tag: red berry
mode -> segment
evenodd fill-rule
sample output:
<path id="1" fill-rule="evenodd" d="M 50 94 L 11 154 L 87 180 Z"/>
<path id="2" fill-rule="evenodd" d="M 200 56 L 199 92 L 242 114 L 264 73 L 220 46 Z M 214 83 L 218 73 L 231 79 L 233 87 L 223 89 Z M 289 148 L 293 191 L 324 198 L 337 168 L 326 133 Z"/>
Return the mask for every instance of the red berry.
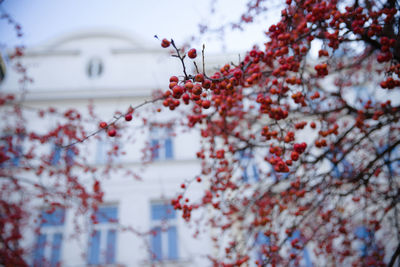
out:
<path id="1" fill-rule="evenodd" d="M 201 74 L 197 74 L 195 77 L 195 81 L 198 82 L 203 82 L 204 80 L 204 75 L 200 73 Z"/>
<path id="2" fill-rule="evenodd" d="M 108 134 L 110 137 L 114 137 L 116 134 L 116 130 L 113 128 L 112 128 L 108 130 Z"/>
<path id="3" fill-rule="evenodd" d="M 236 79 L 240 79 L 242 77 L 243 73 L 241 70 L 236 70 L 234 73 L 234 75 Z"/>
<path id="4" fill-rule="evenodd" d="M 188 94 L 184 94 L 182 97 L 182 99 L 186 105 L 189 104 L 190 96 Z"/>
<path id="5" fill-rule="evenodd" d="M 210 107 L 211 103 L 209 100 L 203 100 L 202 102 L 202 106 L 204 109 L 208 109 Z"/>
<path id="6" fill-rule="evenodd" d="M 127 121 L 131 121 L 132 119 L 132 115 L 133 114 L 129 113 L 125 115 L 125 120 Z"/>
<path id="7" fill-rule="evenodd" d="M 299 153 L 295 151 L 292 151 L 291 155 L 291 159 L 294 161 L 297 161 L 299 157 Z"/>
<path id="8" fill-rule="evenodd" d="M 199 84 L 195 84 L 192 90 L 192 93 L 195 95 L 201 95 L 202 92 L 202 88 Z"/>
<path id="9" fill-rule="evenodd" d="M 99 127 L 104 129 L 105 128 L 107 127 L 107 123 L 105 122 L 100 122 Z"/>
<path id="10" fill-rule="evenodd" d="M 210 80 L 207 79 L 202 82 L 202 87 L 206 89 L 209 89 L 211 87 L 212 83 Z"/>
<path id="11" fill-rule="evenodd" d="M 187 90 L 192 90 L 193 86 L 193 83 L 190 81 L 189 81 L 184 84 L 186 85 L 184 85 Z"/>
<path id="12" fill-rule="evenodd" d="M 180 96 L 178 98 L 183 94 L 184 90 L 181 86 L 177 85 L 175 86 L 174 86 L 172 90 L 173 90 L 173 94 L 176 95 Z"/>
<path id="13" fill-rule="evenodd" d="M 189 50 L 188 53 L 188 57 L 192 59 L 196 58 L 197 54 L 196 49 L 193 48 Z"/>
<path id="14" fill-rule="evenodd" d="M 163 48 L 166 48 L 170 46 L 170 41 L 166 40 L 168 39 L 163 39 L 161 45 Z"/>
<path id="15" fill-rule="evenodd" d="M 176 82 L 176 84 L 179 80 L 177 76 L 171 76 L 169 81 L 172 82 Z"/>

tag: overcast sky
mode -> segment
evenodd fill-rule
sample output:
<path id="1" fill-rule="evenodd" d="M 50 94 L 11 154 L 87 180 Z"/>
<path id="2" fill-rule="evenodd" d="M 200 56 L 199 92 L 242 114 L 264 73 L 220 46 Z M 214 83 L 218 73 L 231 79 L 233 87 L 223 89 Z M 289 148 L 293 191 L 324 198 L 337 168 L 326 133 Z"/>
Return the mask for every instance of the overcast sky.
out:
<path id="1" fill-rule="evenodd" d="M 173 38 L 179 43 L 198 33 L 198 24 L 203 23 L 218 26 L 227 21 L 237 21 L 240 16 L 245 9 L 246 0 L 218 0 L 215 6 L 216 14 L 210 14 L 211 6 L 210 0 L 79 0 L 5 0 L 1 8 L 22 25 L 24 35 L 22 39 L 17 39 L 13 30 L 4 20 L 0 21 L 1 45 L 9 47 L 17 43 L 21 43 L 29 47 L 41 44 L 52 38 L 79 30 L 86 29 L 99 29 L 104 28 L 122 30 L 150 42 L 157 42 L 152 36 L 157 35 L 161 38 Z M 248 50 L 254 44 L 262 45 L 265 40 L 263 32 L 273 20 L 270 16 L 269 20 L 260 20 L 252 26 L 247 27 L 245 32 L 228 33 L 224 43 L 228 51 Z M 206 49 L 210 52 L 220 52 L 222 47 L 221 42 L 215 40 L 215 36 L 202 36 L 200 42 L 206 44 Z"/>

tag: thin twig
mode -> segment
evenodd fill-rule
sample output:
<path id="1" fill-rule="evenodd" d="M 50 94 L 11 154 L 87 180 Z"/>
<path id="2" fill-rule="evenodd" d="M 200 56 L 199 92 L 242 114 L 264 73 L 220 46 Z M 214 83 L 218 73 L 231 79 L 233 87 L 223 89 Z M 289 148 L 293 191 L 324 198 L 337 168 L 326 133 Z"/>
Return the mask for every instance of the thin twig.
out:
<path id="1" fill-rule="evenodd" d="M 111 126 L 115 125 L 118 121 L 119 120 L 127 114 L 131 112 L 131 111 L 126 112 L 128 113 L 123 113 L 119 115 L 114 117 L 111 122 L 107 124 L 107 127 L 103 128 L 99 128 L 99 129 L 86 136 L 85 137 L 67 145 L 63 146 L 58 145 L 60 146 L 59 147 L 64 149 L 85 141 L 86 140 L 102 131 L 104 131 L 110 127 Z M 154 103 L 164 98 L 163 96 L 150 100 L 147 100 L 133 107 L 131 105 L 130 108 L 127 110 L 136 110 L 141 107 L 150 103 Z"/>

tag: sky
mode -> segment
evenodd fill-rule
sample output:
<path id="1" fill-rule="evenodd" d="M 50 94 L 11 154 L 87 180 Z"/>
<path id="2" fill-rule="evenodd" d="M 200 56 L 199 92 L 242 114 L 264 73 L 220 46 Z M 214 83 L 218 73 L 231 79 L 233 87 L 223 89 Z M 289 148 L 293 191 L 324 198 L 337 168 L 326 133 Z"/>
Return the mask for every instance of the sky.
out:
<path id="1" fill-rule="evenodd" d="M 0 33 L 2 37 L 0 42 L 2 47 L 11 47 L 16 44 L 22 44 L 28 47 L 42 44 L 49 40 L 78 30 L 99 29 L 103 28 L 121 30 L 149 42 L 158 42 L 152 36 L 156 35 L 162 38 L 172 38 L 178 43 L 182 43 L 194 35 L 199 38 L 198 44 L 205 44 L 208 52 L 233 51 L 241 51 L 250 49 L 254 44 L 262 45 L 265 40 L 264 32 L 274 20 L 270 14 L 268 18 L 261 18 L 252 25 L 247 27 L 244 32 L 236 31 L 227 33 L 223 42 L 219 41 L 220 34 L 199 36 L 199 23 L 205 24 L 217 27 L 229 21 L 237 21 L 245 9 L 246 0 L 218 0 L 212 5 L 211 0 L 80 0 L 4 0 L 0 10 L 9 14 L 22 25 L 23 38 L 16 38 L 14 29 L 8 25 L 4 19 L 0 21 Z M 216 13 L 211 13 L 212 6 L 215 7 Z"/>

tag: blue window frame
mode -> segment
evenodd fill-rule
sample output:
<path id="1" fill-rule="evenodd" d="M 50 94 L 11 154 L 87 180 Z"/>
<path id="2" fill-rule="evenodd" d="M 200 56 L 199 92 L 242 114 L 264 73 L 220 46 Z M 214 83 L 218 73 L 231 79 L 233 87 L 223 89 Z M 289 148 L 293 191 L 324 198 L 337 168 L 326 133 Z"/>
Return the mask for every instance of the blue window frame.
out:
<path id="1" fill-rule="evenodd" d="M 252 152 L 248 151 L 240 151 L 239 155 L 240 157 L 240 163 L 242 170 L 242 178 L 244 182 L 249 182 L 253 181 L 255 182 L 259 181 L 259 174 L 258 169 L 253 157 Z"/>
<path id="2" fill-rule="evenodd" d="M 152 259 L 157 261 L 161 261 L 163 257 L 162 256 L 162 244 L 161 233 L 162 235 L 161 227 L 155 227 L 152 229 L 151 244 L 151 248 L 153 255 L 152 254 Z"/>
<path id="3" fill-rule="evenodd" d="M 50 261 L 50 265 L 52 266 L 56 266 L 60 263 L 61 257 L 61 248 L 63 237 L 64 236 L 60 233 L 55 233 L 53 237 L 52 247 L 52 251 Z"/>
<path id="4" fill-rule="evenodd" d="M 152 158 L 155 159 L 159 159 L 160 155 L 159 154 L 159 150 L 160 146 L 159 141 L 158 139 L 153 139 L 151 140 L 152 154 Z"/>
<path id="5" fill-rule="evenodd" d="M 359 246 L 361 257 L 366 257 L 370 256 L 374 254 L 381 254 L 382 250 L 378 247 L 374 239 L 375 239 L 374 232 L 366 227 L 364 226 L 360 226 L 355 229 L 354 233 L 358 240 L 359 239 L 362 243 L 360 247 Z"/>
<path id="6" fill-rule="evenodd" d="M 64 159 L 65 159 L 66 164 L 69 166 L 73 164 L 75 155 L 74 147 L 72 147 L 64 148 L 58 145 L 54 145 L 52 153 L 50 157 L 50 161 L 51 165 L 55 165 L 53 166 L 60 164 L 61 160 Z"/>
<path id="7" fill-rule="evenodd" d="M 157 127 L 153 126 L 151 130 L 151 137 L 150 144 L 152 148 L 152 159 L 156 160 L 171 159 L 174 157 L 173 152 L 173 143 L 171 135 L 171 130 L 170 128 L 162 127 Z"/>
<path id="8" fill-rule="evenodd" d="M 34 254 L 34 266 L 41 266 L 45 264 L 45 253 L 46 239 L 46 235 L 44 234 L 39 234 L 37 237 Z"/>
<path id="9" fill-rule="evenodd" d="M 151 207 L 151 214 L 152 220 L 162 220 L 175 219 L 176 217 L 176 212 L 172 205 L 160 204 L 152 204 Z"/>
<path id="10" fill-rule="evenodd" d="M 87 261 L 89 265 L 112 264 L 116 262 L 116 254 L 117 232 L 118 212 L 118 208 L 115 206 L 106 206 L 102 207 L 99 207 L 95 214 L 95 220 L 93 226 L 93 230 L 89 238 L 89 242 L 88 255 Z"/>
<path id="11" fill-rule="evenodd" d="M 176 222 L 176 212 L 171 205 L 155 203 L 151 205 L 151 208 L 152 233 L 150 242 L 152 255 L 151 256 L 152 261 L 174 260 L 178 259 L 178 236 Z"/>
<path id="12" fill-rule="evenodd" d="M 2 155 L 0 159 L 0 167 L 9 167 L 11 166 L 18 167 L 20 164 L 21 157 L 23 153 L 22 145 L 21 143 L 23 140 L 24 136 L 22 135 L 9 135 L 1 137 L 0 147 L 0 151 Z"/>
<path id="13" fill-rule="evenodd" d="M 88 263 L 93 265 L 97 264 L 100 264 L 100 231 L 94 231 L 91 236 L 91 239 L 89 243 L 89 250 L 88 259 Z"/>
<path id="14" fill-rule="evenodd" d="M 267 260 L 267 259 L 263 251 L 270 243 L 270 241 L 269 237 L 265 235 L 261 232 L 258 232 L 255 241 L 256 257 L 259 262 L 263 262 Z"/>
<path id="15" fill-rule="evenodd" d="M 303 255 L 302 257 L 303 261 L 300 266 L 311 267 L 313 267 L 313 265 L 308 251 L 306 247 L 304 247 L 303 250 Z M 299 242 L 301 243 L 301 235 L 299 230 L 295 230 L 297 231 L 294 231 L 288 240 L 289 241 L 291 241 L 296 238 L 300 240 Z"/>
<path id="16" fill-rule="evenodd" d="M 33 255 L 33 266 L 38 267 L 44 266 L 48 266 L 55 267 L 60 265 L 61 261 L 62 251 L 63 233 L 63 228 L 65 220 L 65 208 L 58 208 L 52 211 L 41 211 L 40 233 L 37 237 L 36 243 Z"/>

